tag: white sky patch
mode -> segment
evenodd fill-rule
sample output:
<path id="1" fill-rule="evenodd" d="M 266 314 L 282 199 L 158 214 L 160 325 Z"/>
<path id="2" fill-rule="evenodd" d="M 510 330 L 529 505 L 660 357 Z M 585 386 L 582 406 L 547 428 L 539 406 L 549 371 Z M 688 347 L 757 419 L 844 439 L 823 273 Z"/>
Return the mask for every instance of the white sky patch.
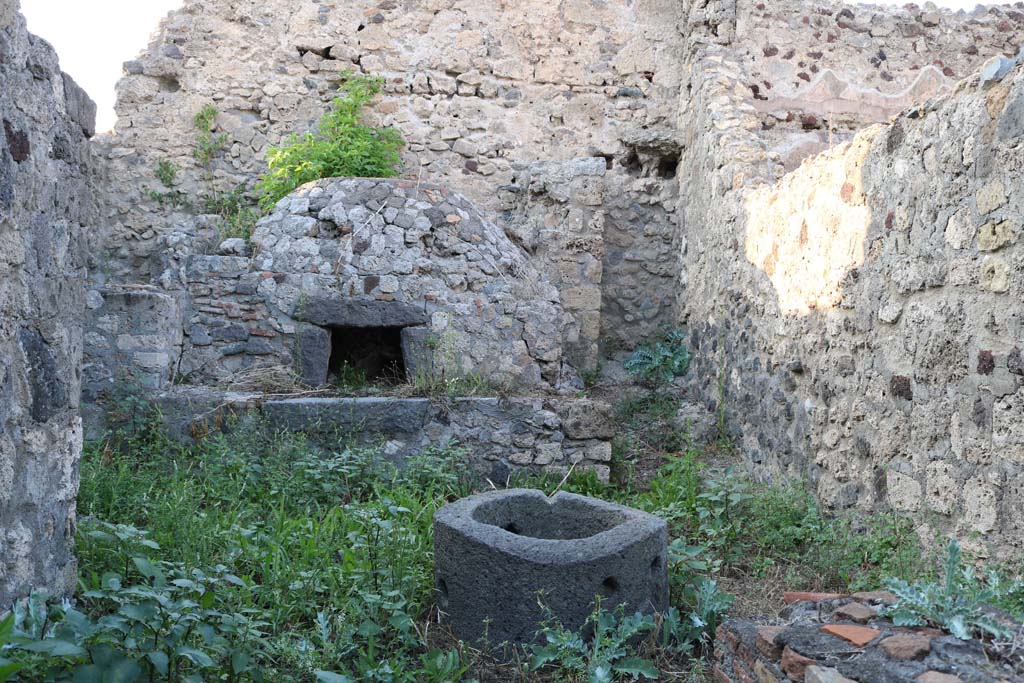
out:
<path id="1" fill-rule="evenodd" d="M 161 18 L 171 10 L 180 7 L 182 0 L 21 0 L 22 12 L 26 17 L 29 30 L 50 42 L 58 52 L 62 69 L 70 74 L 98 104 L 97 131 L 105 131 L 112 127 L 115 120 L 114 107 L 115 85 L 122 74 L 122 63 L 133 58 L 146 47 Z"/>

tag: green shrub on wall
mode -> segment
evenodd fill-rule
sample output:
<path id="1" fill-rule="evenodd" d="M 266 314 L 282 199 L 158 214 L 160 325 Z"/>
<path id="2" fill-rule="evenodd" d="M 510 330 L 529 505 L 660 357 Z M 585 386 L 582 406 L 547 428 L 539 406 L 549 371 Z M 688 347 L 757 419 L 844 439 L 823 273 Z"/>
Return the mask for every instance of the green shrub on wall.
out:
<path id="1" fill-rule="evenodd" d="M 284 145 L 268 150 L 268 172 L 257 185 L 262 208 L 268 209 L 300 185 L 323 178 L 346 176 L 355 177 L 390 177 L 396 175 L 400 162 L 399 150 L 405 143 L 394 128 L 375 128 L 364 123 L 361 118 L 364 107 L 380 92 L 383 82 L 381 78 L 344 73 L 339 96 L 333 102 L 332 109 L 319 121 L 318 132 L 291 136 Z"/>

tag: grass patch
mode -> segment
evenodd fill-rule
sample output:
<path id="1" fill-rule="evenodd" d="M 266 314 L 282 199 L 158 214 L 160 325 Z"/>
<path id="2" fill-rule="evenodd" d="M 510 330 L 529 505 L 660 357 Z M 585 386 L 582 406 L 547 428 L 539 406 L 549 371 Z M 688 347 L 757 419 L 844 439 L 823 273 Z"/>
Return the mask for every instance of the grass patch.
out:
<path id="1" fill-rule="evenodd" d="M 655 675 L 661 680 L 700 680 L 713 630 L 733 601 L 722 585 L 763 592 L 767 577 L 791 587 L 840 590 L 881 588 L 885 577 L 919 579 L 928 563 L 907 520 L 892 515 L 833 519 L 802 486 L 775 487 L 753 483 L 739 471 L 709 463 L 705 454 L 688 447 L 669 452 L 648 485 L 602 483 L 592 474 L 519 473 L 504 483 L 552 492 L 559 488 L 641 508 L 664 518 L 670 527 L 670 612 L 657 618 L 635 617 L 606 604 L 591 617 L 599 640 L 585 642 L 553 621 L 543 626 L 544 647 L 481 650 L 456 642 L 438 623 L 432 580 L 432 515 L 439 506 L 473 492 L 480 483 L 468 478 L 467 453 L 453 444 L 428 449 L 399 471 L 370 448 L 345 444 L 327 450 L 303 438 L 257 425 L 206 438 L 188 449 L 170 440 L 148 415 L 145 403 L 124 403 L 130 427 L 99 444 L 89 444 L 83 457 L 78 548 L 82 571 L 78 605 L 59 605 L 40 596 L 18 607 L 12 645 L 0 646 L 0 656 L 23 667 L 11 680 L 103 680 L 120 671 L 128 681 L 435 682 L 466 680 L 623 681 Z M 660 395 L 635 414 L 669 419 L 670 402 Z M 1023 592 L 1015 583 L 1006 600 L 1021 601 Z"/>

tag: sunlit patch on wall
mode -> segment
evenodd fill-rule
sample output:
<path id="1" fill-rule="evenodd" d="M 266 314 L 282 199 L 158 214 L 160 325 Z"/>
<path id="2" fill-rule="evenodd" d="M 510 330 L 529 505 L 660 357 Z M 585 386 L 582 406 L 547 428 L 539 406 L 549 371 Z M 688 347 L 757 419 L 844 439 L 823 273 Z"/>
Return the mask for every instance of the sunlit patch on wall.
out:
<path id="1" fill-rule="evenodd" d="M 805 315 L 812 310 L 833 308 L 841 301 L 843 277 L 864 262 L 866 237 L 871 217 L 862 186 L 862 168 L 873 139 L 880 129 L 872 128 L 862 132 L 853 140 L 808 160 L 778 183 L 753 192 L 744 204 L 748 218 L 745 248 L 748 261 L 762 270 L 772 282 L 783 314 Z"/>

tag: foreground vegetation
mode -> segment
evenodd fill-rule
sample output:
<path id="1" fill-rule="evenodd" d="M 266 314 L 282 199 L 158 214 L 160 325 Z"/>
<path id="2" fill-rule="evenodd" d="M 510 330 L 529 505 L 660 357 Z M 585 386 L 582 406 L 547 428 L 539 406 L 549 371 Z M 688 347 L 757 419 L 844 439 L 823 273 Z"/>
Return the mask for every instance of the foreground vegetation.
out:
<path id="1" fill-rule="evenodd" d="M 904 598 L 894 616 L 906 623 L 931 623 L 967 635 L 993 635 L 993 625 L 977 608 L 982 600 L 1024 612 L 1024 585 L 999 576 L 977 577 L 956 558 L 947 559 L 944 579 L 927 585 L 903 581 L 929 579 L 929 564 L 908 521 L 888 514 L 858 520 L 828 518 L 803 487 L 761 487 L 730 467 L 727 445 L 710 454 L 688 448 L 685 432 L 650 438 L 651 425 L 663 425 L 670 400 L 664 377 L 652 371 L 657 390 L 623 402 L 624 435 L 617 446 L 619 482 L 610 486 L 583 472 L 566 479 L 538 477 L 509 482 L 552 492 L 559 488 L 633 505 L 663 517 L 671 527 L 671 611 L 658 617 L 625 614 L 615 605 L 598 605 L 590 620 L 596 637 L 587 642 L 551 619 L 540 631 L 542 645 L 527 648 L 459 643 L 444 629 L 433 598 L 431 516 L 440 505 L 473 492 L 478 483 L 466 476 L 466 452 L 451 444 L 427 450 L 398 471 L 372 449 L 348 444 L 343 434 L 327 449 L 258 424 L 211 437 L 187 448 L 169 440 L 152 416 L 138 410 L 129 428 L 87 448 L 82 465 L 78 542 L 81 587 L 75 604 L 34 595 L 0 626 L 0 681 L 207 681 L 344 682 L 548 681 L 703 680 L 710 636 L 727 611 L 757 612 L 779 607 L 750 598 L 792 588 L 844 590 L 889 587 Z M 659 449 L 659 467 L 648 477 L 632 476 L 639 450 Z M 665 362 L 683 366 L 667 352 Z"/>

